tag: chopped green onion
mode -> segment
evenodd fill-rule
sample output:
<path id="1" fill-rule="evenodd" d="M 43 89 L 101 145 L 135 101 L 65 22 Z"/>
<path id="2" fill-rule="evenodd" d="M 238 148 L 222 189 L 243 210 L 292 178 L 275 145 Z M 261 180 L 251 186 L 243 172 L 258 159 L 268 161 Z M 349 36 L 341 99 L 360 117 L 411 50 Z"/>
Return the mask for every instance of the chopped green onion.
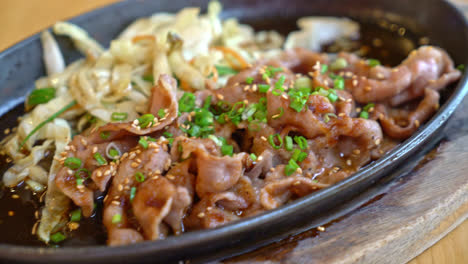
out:
<path id="1" fill-rule="evenodd" d="M 283 91 L 284 93 L 284 88 L 282 87 L 278 87 L 278 89 L 275 85 L 275 88 L 272 90 L 272 94 L 276 96 L 280 96 L 282 93 Z"/>
<path id="2" fill-rule="evenodd" d="M 219 110 L 218 114 L 219 113 L 222 113 L 227 112 L 231 110 L 231 106 L 228 102 L 224 101 L 220 101 L 215 105 L 217 106 L 217 110 Z"/>
<path id="3" fill-rule="evenodd" d="M 328 65 L 324 64 L 322 64 L 321 67 L 320 73 L 323 74 L 325 74 L 328 70 Z"/>
<path id="4" fill-rule="evenodd" d="M 247 106 L 247 107 L 242 114 L 242 120 L 247 120 L 252 119 L 252 116 L 256 113 L 258 105 L 259 104 L 251 104 Z"/>
<path id="5" fill-rule="evenodd" d="M 144 128 L 146 128 L 152 125 L 155 117 L 154 116 L 153 114 L 145 114 L 143 115 L 137 119 L 139 123 L 138 122 L 139 127 Z"/>
<path id="6" fill-rule="evenodd" d="M 77 185 L 82 185 L 83 183 L 83 181 L 87 180 L 90 176 L 91 178 L 91 173 L 88 169 L 84 168 L 81 168 L 75 172 L 74 176 L 76 179 Z M 80 174 L 83 172 L 87 174 L 87 176 L 83 179 Z"/>
<path id="7" fill-rule="evenodd" d="M 290 159 L 288 163 L 285 167 L 284 169 L 284 173 L 288 176 L 289 176 L 295 172 L 298 168 L 300 168 L 298 164 L 292 159 Z"/>
<path id="8" fill-rule="evenodd" d="M 140 137 L 140 138 L 138 142 L 144 149 L 147 149 L 148 147 L 148 142 L 146 138 L 147 137 L 141 136 Z"/>
<path id="9" fill-rule="evenodd" d="M 336 114 L 332 113 L 327 113 L 323 116 L 325 117 L 323 118 L 325 123 L 328 123 L 330 121 L 330 117 L 332 117 L 337 118 Z"/>
<path id="10" fill-rule="evenodd" d="M 285 80 L 286 77 L 283 75 L 281 75 L 277 82 L 275 84 L 274 88 L 272 92 L 275 96 L 281 95 L 282 92 L 284 92 L 284 88 L 283 87 Z"/>
<path id="11" fill-rule="evenodd" d="M 50 235 L 50 240 L 54 243 L 58 243 L 66 239 L 66 236 L 60 232 L 56 232 L 58 233 L 53 233 L 55 234 Z"/>
<path id="12" fill-rule="evenodd" d="M 360 114 L 360 118 L 368 119 L 369 117 L 369 113 L 366 111 L 361 111 Z"/>
<path id="13" fill-rule="evenodd" d="M 368 112 L 369 112 L 370 109 L 375 107 L 375 104 L 373 103 L 368 103 L 367 105 L 363 107 L 363 111 Z"/>
<path id="14" fill-rule="evenodd" d="M 214 135 L 209 135 L 208 138 L 212 140 L 217 146 L 221 146 L 223 145 L 223 141 L 216 136 Z"/>
<path id="15" fill-rule="evenodd" d="M 136 181 L 142 183 L 140 182 L 144 182 L 145 178 L 144 174 L 141 172 L 137 172 L 136 171 L 135 176 Z"/>
<path id="16" fill-rule="evenodd" d="M 236 74 L 238 73 L 238 71 L 232 68 L 225 66 L 219 65 L 215 65 L 216 70 L 218 71 L 218 75 L 220 76 Z"/>
<path id="17" fill-rule="evenodd" d="M 190 112 L 194 110 L 195 106 L 196 98 L 194 94 L 189 92 L 185 92 L 181 98 L 179 100 L 178 104 L 180 112 Z"/>
<path id="18" fill-rule="evenodd" d="M 103 131 L 101 132 L 100 133 L 100 138 L 106 140 L 104 139 L 108 139 L 110 135 L 110 132 L 108 131 Z"/>
<path id="19" fill-rule="evenodd" d="M 64 166 L 65 166 L 71 169 L 77 169 L 81 167 L 82 163 L 82 162 L 79 158 L 73 157 L 67 157 L 64 162 Z"/>
<path id="20" fill-rule="evenodd" d="M 149 74 L 148 75 L 144 75 L 142 78 L 143 80 L 149 82 L 153 83 L 154 82 L 154 78 L 153 75 Z"/>
<path id="21" fill-rule="evenodd" d="M 286 136 L 285 139 L 285 149 L 289 151 L 291 151 L 293 148 L 293 142 L 292 137 L 288 136 Z"/>
<path id="22" fill-rule="evenodd" d="M 312 83 L 310 79 L 307 77 L 301 77 L 296 79 L 294 85 L 295 89 L 305 88 L 309 88 L 312 87 Z"/>
<path id="23" fill-rule="evenodd" d="M 302 111 L 309 98 L 310 94 L 310 89 L 308 88 L 305 89 L 303 88 L 299 89 L 290 89 L 288 93 L 288 94 L 290 101 L 289 107 L 297 111 L 298 112 Z"/>
<path id="24" fill-rule="evenodd" d="M 77 178 L 76 181 L 76 185 L 78 186 L 83 185 L 84 180 L 81 178 Z"/>
<path id="25" fill-rule="evenodd" d="M 272 119 L 277 119 L 281 118 L 284 114 L 284 109 L 281 107 L 280 106 L 277 110 L 279 111 L 279 113 L 272 116 Z"/>
<path id="26" fill-rule="evenodd" d="M 347 67 L 348 65 L 347 61 L 343 58 L 338 58 L 330 65 L 330 69 L 334 71 L 337 70 L 341 70 Z"/>
<path id="27" fill-rule="evenodd" d="M 247 77 L 246 80 L 247 85 L 248 84 L 252 84 L 254 80 L 254 78 L 252 77 Z"/>
<path id="28" fill-rule="evenodd" d="M 212 113 L 209 110 L 202 108 L 195 112 L 194 121 L 195 119 L 195 124 L 196 124 L 203 127 L 212 125 L 214 121 L 214 117 Z"/>
<path id="29" fill-rule="evenodd" d="M 114 215 L 113 215 L 112 219 L 112 223 L 115 224 L 120 223 L 122 219 L 122 215 L 120 214 L 116 214 Z"/>
<path id="30" fill-rule="evenodd" d="M 123 121 L 127 119 L 128 115 L 128 113 L 124 112 L 113 112 L 111 115 L 111 120 L 114 121 Z"/>
<path id="31" fill-rule="evenodd" d="M 338 99 L 338 95 L 335 94 L 337 93 L 334 93 L 330 92 L 327 97 L 332 103 L 337 101 Z"/>
<path id="32" fill-rule="evenodd" d="M 115 150 L 117 149 L 111 148 L 109 151 L 109 155 L 114 158 L 118 156 L 119 156 L 119 151 Z"/>
<path id="33" fill-rule="evenodd" d="M 242 114 L 244 111 L 246 107 L 246 103 L 242 101 L 238 101 L 240 102 L 237 102 L 233 105 L 231 110 L 228 114 L 228 116 L 234 124 L 235 124 L 239 123 L 241 118 L 242 118 Z"/>
<path id="34" fill-rule="evenodd" d="M 281 72 L 284 70 L 280 67 L 278 67 L 268 66 L 266 69 L 266 75 L 267 73 L 268 77 L 270 77 L 274 76 L 276 73 Z"/>
<path id="35" fill-rule="evenodd" d="M 29 139 L 30 137 L 43 127 L 43 126 L 52 121 L 66 111 L 77 104 L 77 102 L 78 101 L 74 100 L 67 105 L 62 108 L 58 111 L 42 122 L 33 129 L 23 140 L 19 145 L 19 148 L 17 149 L 21 149 L 24 145 Z"/>
<path id="36" fill-rule="evenodd" d="M 136 187 L 132 187 L 130 190 L 130 201 L 134 201 L 133 200 L 136 194 Z"/>
<path id="37" fill-rule="evenodd" d="M 316 92 L 313 93 L 315 93 L 322 96 L 327 97 L 329 93 L 330 92 L 322 87 L 317 87 L 317 88 Z"/>
<path id="38" fill-rule="evenodd" d="M 211 104 L 212 98 L 212 96 L 210 95 L 204 100 L 203 107 L 203 108 L 208 110 Z"/>
<path id="39" fill-rule="evenodd" d="M 223 113 L 217 117 L 216 120 L 219 124 L 225 124 L 226 122 L 226 118 L 227 114 Z"/>
<path id="40" fill-rule="evenodd" d="M 86 114 L 86 118 L 88 121 L 88 122 L 92 124 L 97 122 L 97 118 L 95 116 L 88 114 Z"/>
<path id="41" fill-rule="evenodd" d="M 168 144 L 171 145 L 173 144 L 174 140 L 174 138 L 167 138 L 168 140 Z"/>
<path id="42" fill-rule="evenodd" d="M 166 130 L 163 134 L 163 136 L 167 137 L 165 138 L 173 137 L 173 134 L 167 131 Z"/>
<path id="43" fill-rule="evenodd" d="M 257 156 L 253 153 L 252 154 L 251 152 L 250 157 L 252 160 L 252 161 L 256 161 L 257 160 Z"/>
<path id="44" fill-rule="evenodd" d="M 259 84 L 258 87 L 259 92 L 263 93 L 267 93 L 270 88 L 270 85 L 266 84 Z"/>
<path id="45" fill-rule="evenodd" d="M 52 87 L 48 87 L 48 88 L 37 89 L 33 90 L 29 96 L 28 95 L 27 104 L 30 106 L 34 106 L 39 104 L 43 104 L 48 102 L 54 98 L 55 98 L 56 93 L 56 89 Z"/>
<path id="46" fill-rule="evenodd" d="M 233 146 L 231 145 L 226 144 L 221 147 L 221 151 L 222 155 L 227 156 L 225 155 L 232 156 L 233 154 Z"/>
<path id="47" fill-rule="evenodd" d="M 301 153 L 301 150 L 297 149 L 294 149 L 293 153 L 291 157 L 292 160 L 297 161 L 300 153 Z"/>
<path id="48" fill-rule="evenodd" d="M 304 150 L 305 149 L 308 147 L 308 143 L 306 138 L 302 136 L 294 136 L 294 141 L 298 144 L 299 148 Z"/>
<path id="49" fill-rule="evenodd" d="M 275 134 L 273 135 L 269 135 L 268 140 L 268 141 L 273 148 L 276 149 L 280 149 L 283 145 L 283 140 L 279 134 Z M 275 142 L 275 141 L 275 137 L 279 144 L 277 146 Z"/>
<path id="50" fill-rule="evenodd" d="M 343 90 L 344 90 L 345 86 L 344 78 L 340 76 L 337 76 L 334 80 L 334 89 Z"/>
<path id="51" fill-rule="evenodd" d="M 298 149 L 295 149 L 291 158 L 293 160 L 297 162 L 301 162 L 307 157 L 307 153 L 303 152 Z"/>
<path id="52" fill-rule="evenodd" d="M 158 110 L 158 117 L 160 118 L 164 118 L 166 115 L 166 111 L 165 110 L 161 108 L 161 109 Z"/>
<path id="53" fill-rule="evenodd" d="M 463 64 L 461 64 L 457 66 L 457 69 L 462 72 L 466 71 L 465 70 L 465 65 Z"/>
<path id="54" fill-rule="evenodd" d="M 102 165 L 106 165 L 107 163 L 106 159 L 98 152 L 97 152 L 93 154 L 94 159 L 96 160 L 98 164 L 102 166 Z"/>
<path id="55" fill-rule="evenodd" d="M 368 58 L 367 63 L 370 67 L 374 67 L 380 65 L 381 65 L 380 61 L 376 59 L 369 59 Z"/>
<path id="56" fill-rule="evenodd" d="M 307 157 L 308 156 L 306 152 L 300 152 L 299 157 L 298 155 L 297 161 L 300 162 L 304 161 Z"/>
<path id="57" fill-rule="evenodd" d="M 75 210 L 70 213 L 70 221 L 73 222 L 79 222 L 81 219 L 81 209 L 79 208 Z"/>

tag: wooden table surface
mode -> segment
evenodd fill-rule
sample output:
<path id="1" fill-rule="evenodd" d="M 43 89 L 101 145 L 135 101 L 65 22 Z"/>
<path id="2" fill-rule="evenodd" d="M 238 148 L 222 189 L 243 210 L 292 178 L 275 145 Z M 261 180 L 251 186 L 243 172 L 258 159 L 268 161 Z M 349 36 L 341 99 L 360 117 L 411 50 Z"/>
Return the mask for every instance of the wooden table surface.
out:
<path id="1" fill-rule="evenodd" d="M 0 32 L 0 51 L 49 26 L 58 20 L 67 19 L 87 11 L 118 1 L 116 0 L 56 0 L 0 0 L 0 26 L 2 30 Z M 410 264 L 453 263 L 468 263 L 468 220 L 467 220 L 433 246 L 411 261 Z M 452 0 L 457 4 L 461 5 L 468 4 L 468 0 Z M 464 10 L 468 11 L 468 7 Z"/>

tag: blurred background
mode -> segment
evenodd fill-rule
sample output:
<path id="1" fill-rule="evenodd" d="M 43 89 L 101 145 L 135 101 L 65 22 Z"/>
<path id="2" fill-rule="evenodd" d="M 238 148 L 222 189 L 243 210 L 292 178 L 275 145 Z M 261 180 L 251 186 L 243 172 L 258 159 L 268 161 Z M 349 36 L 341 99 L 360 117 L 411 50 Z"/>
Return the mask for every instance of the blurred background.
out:
<path id="1" fill-rule="evenodd" d="M 27 37 L 40 31 L 48 27 L 58 20 L 64 20 L 108 4 L 120 1 L 121 0 L 0 0 L 0 50 L 3 50 Z"/>

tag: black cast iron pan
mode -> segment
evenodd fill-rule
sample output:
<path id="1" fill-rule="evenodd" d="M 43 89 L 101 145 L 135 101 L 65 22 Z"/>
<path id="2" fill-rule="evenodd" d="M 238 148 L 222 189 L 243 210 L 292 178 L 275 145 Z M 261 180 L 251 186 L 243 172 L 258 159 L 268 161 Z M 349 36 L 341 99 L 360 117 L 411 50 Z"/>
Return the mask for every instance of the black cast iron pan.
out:
<path id="1" fill-rule="evenodd" d="M 365 191 L 379 189 L 374 184 L 388 175 L 397 175 L 412 162 L 411 158 L 419 157 L 431 146 L 437 142 L 442 128 L 468 91 L 467 76 L 464 75 L 462 80 L 443 95 L 443 103 L 438 113 L 415 134 L 381 159 L 368 165 L 357 173 L 333 186 L 319 191 L 272 211 L 215 229 L 191 232 L 159 241 L 147 242 L 121 247 L 109 247 L 103 246 L 50 248 L 0 244 L 0 262 L 7 263 L 167 263 L 190 259 L 199 261 L 224 257 L 253 249 L 292 234 L 296 234 L 323 223 L 323 221 L 344 213 L 357 204 L 349 201 Z M 259 28 L 278 29 L 284 32 L 294 29 L 294 21 L 299 17 L 312 15 L 345 16 L 353 18 L 364 23 L 378 24 L 379 20 L 403 26 L 416 37 L 428 36 L 431 44 L 440 46 L 448 51 L 457 64 L 468 64 L 468 28 L 464 16 L 447 2 L 440 0 L 285 0 L 237 0 L 235 1 L 223 1 L 225 17 L 236 17 Z M 34 35 L 0 54 L 0 114 L 4 116 L 0 125 L 1 129 L 15 125 L 15 118 L 6 113 L 22 102 L 36 79 L 44 74 L 39 36 Z M 173 0 L 139 0 L 123 2 L 91 12 L 71 20 L 84 28 L 101 43 L 107 44 L 126 26 L 137 18 L 164 11 L 175 12 L 186 6 L 197 6 L 206 7 L 207 1 Z M 62 50 L 68 63 L 80 56 L 66 40 L 60 39 Z M 396 50 L 400 49 L 398 40 L 388 44 Z"/>

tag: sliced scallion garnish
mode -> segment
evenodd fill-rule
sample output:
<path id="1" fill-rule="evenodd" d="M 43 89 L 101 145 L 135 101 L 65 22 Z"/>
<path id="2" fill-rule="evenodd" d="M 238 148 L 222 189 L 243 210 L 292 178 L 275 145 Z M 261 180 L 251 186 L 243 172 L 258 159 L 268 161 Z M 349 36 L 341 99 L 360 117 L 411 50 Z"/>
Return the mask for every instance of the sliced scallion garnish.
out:
<path id="1" fill-rule="evenodd" d="M 55 233 L 51 235 L 50 236 L 50 240 L 54 243 L 58 243 L 66 239 L 66 237 L 63 233 L 59 232 L 58 232 L 56 233 Z"/>
<path id="2" fill-rule="evenodd" d="M 237 74 L 238 72 L 238 71 L 234 69 L 227 66 L 219 65 L 215 65 L 216 70 L 218 71 L 218 75 L 220 76 L 229 75 Z"/>
<path id="3" fill-rule="evenodd" d="M 75 210 L 70 213 L 70 221 L 73 222 L 79 222 L 81 219 L 81 209 L 79 208 Z"/>
<path id="4" fill-rule="evenodd" d="M 107 163 L 106 159 L 98 152 L 97 152 L 93 154 L 94 159 L 96 160 L 98 164 L 102 166 L 102 165 L 106 165 Z"/>
<path id="5" fill-rule="evenodd" d="M 29 139 L 29 138 L 45 125 L 50 122 L 52 121 L 63 113 L 71 108 L 77 104 L 77 102 L 78 101 L 74 100 L 67 105 L 62 108 L 58 111 L 42 122 L 33 129 L 23 140 L 19 145 L 19 149 L 21 149 L 24 145 Z"/>
<path id="6" fill-rule="evenodd" d="M 288 176 L 289 176 L 295 172 L 298 168 L 300 168 L 298 164 L 292 159 L 290 159 L 288 163 L 285 167 L 284 169 L 284 173 Z"/>
<path id="7" fill-rule="evenodd" d="M 138 182 L 140 182 L 140 183 L 145 181 L 145 175 L 141 172 L 136 172 L 134 176 L 135 176 L 135 180 Z"/>
<path id="8" fill-rule="evenodd" d="M 273 148 L 276 149 L 280 149 L 283 145 L 283 140 L 280 134 L 274 134 L 270 135 L 269 134 L 268 141 Z M 275 140 L 275 138 L 277 142 L 278 140 L 278 144 L 276 144 Z"/>
<path id="9" fill-rule="evenodd" d="M 112 219 L 112 223 L 115 224 L 120 223 L 122 219 L 122 215 L 120 214 L 116 214 L 114 215 L 113 215 Z"/>
<path id="10" fill-rule="evenodd" d="M 54 98 L 55 98 L 56 93 L 56 89 L 52 87 L 47 87 L 49 88 L 45 88 L 37 89 L 33 90 L 28 97 L 27 102 L 28 106 L 34 106 L 39 104 L 43 104 L 48 102 Z"/>
<path id="11" fill-rule="evenodd" d="M 114 121 L 125 121 L 127 119 L 128 115 L 128 113 L 124 112 L 113 112 L 111 115 L 111 120 Z"/>
<path id="12" fill-rule="evenodd" d="M 77 169 L 81 167 L 82 163 L 82 162 L 79 158 L 73 157 L 67 157 L 64 162 L 64 166 L 65 166 L 71 169 Z"/>

